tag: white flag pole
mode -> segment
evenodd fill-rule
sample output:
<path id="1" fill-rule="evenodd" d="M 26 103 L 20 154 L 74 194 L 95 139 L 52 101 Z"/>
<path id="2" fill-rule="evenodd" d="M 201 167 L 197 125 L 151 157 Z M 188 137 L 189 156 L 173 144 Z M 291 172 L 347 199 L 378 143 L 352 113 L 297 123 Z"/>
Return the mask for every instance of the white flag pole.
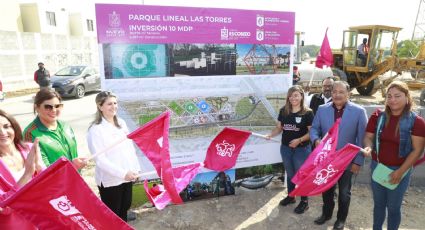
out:
<path id="1" fill-rule="evenodd" d="M 273 138 L 269 138 L 265 135 L 257 133 L 252 132 L 251 134 L 254 136 L 262 138 L 276 142 L 279 142 L 280 144 L 281 141 L 277 139 Z"/>
<path id="2" fill-rule="evenodd" d="M 128 138 L 126 137 L 119 140 L 112 144 L 100 151 L 85 159 L 85 162 L 87 162 L 94 159 L 96 157 L 104 153 L 110 149 L 123 142 L 127 140 Z"/>
<path id="3" fill-rule="evenodd" d="M 312 83 L 314 76 L 316 67 L 314 65 L 313 70 L 313 71 L 308 84 L 309 88 L 312 84 Z"/>

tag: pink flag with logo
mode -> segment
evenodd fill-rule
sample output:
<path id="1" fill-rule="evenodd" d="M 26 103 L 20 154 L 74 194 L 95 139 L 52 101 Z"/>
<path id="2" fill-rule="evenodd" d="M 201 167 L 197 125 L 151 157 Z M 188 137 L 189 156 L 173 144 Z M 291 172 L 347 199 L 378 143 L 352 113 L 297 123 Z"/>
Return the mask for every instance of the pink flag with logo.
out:
<path id="1" fill-rule="evenodd" d="M 219 171 L 224 171 L 229 169 L 233 167 L 236 163 L 237 158 L 244 144 L 251 134 L 251 132 L 225 127 L 214 139 L 209 146 L 207 152 L 206 157 L 204 161 L 204 167 L 212 170 Z"/>
<path id="2" fill-rule="evenodd" d="M 14 212 L 15 217 L 19 215 L 39 229 L 103 229 L 107 230 L 124 229 L 134 229 L 117 216 L 96 196 L 81 177 L 70 162 L 64 158 L 61 158 L 34 178 L 10 197 L 0 203 L 0 207 L 7 207 Z M 0 214 L 0 218 L 5 217 Z"/>
<path id="3" fill-rule="evenodd" d="M 175 187 L 178 193 L 184 190 L 184 189 L 197 174 L 199 171 L 201 164 L 199 163 L 195 163 L 193 164 L 180 166 L 176 168 L 173 168 L 173 173 L 176 179 Z M 149 188 L 146 179 L 144 182 L 144 187 L 148 197 L 152 204 L 154 204 L 157 209 L 161 210 L 166 207 L 167 204 L 172 200 L 169 194 L 164 185 L 157 185 L 153 188 Z"/>
<path id="4" fill-rule="evenodd" d="M 333 64 L 333 56 L 331 48 L 329 44 L 329 39 L 328 41 L 327 33 L 328 29 L 326 29 L 325 36 L 323 40 L 321 48 L 319 54 L 317 55 L 316 62 L 315 66 L 323 69 L 323 66 L 331 67 Z"/>
<path id="5" fill-rule="evenodd" d="M 329 157 L 323 162 L 317 166 L 314 170 L 312 170 L 308 176 L 302 181 L 297 186 L 297 187 L 288 195 L 292 197 L 299 196 L 312 196 L 320 194 L 326 191 L 334 185 L 335 185 L 344 172 L 346 168 L 351 162 L 360 150 L 360 147 L 350 144 L 346 144 L 343 148 L 339 150 L 333 155 Z"/>
<path id="6" fill-rule="evenodd" d="M 170 112 L 166 111 L 153 120 L 129 134 L 127 136 L 132 139 L 152 163 L 161 179 L 165 188 L 170 196 L 174 204 L 181 204 L 183 202 L 176 188 L 175 178 L 170 160 L 169 147 L 169 132 Z"/>
<path id="7" fill-rule="evenodd" d="M 309 175 L 311 171 L 315 168 L 328 157 L 334 154 L 335 152 L 338 141 L 338 137 L 339 125 L 342 119 L 338 119 L 334 124 L 329 130 L 325 137 L 321 140 L 320 144 L 316 147 L 303 164 L 294 176 L 291 181 L 295 184 L 299 184 Z"/>

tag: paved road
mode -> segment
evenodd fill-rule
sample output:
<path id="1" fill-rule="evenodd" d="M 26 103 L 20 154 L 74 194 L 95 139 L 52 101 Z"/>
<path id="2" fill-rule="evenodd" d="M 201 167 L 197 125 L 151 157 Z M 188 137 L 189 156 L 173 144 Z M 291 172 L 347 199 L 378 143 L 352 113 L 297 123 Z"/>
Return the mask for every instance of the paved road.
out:
<path id="1" fill-rule="evenodd" d="M 80 99 L 63 99 L 64 107 L 60 119 L 68 123 L 73 128 L 76 135 L 78 146 L 80 156 L 89 156 L 86 140 L 86 133 L 90 124 L 94 117 L 96 110 L 95 102 L 94 102 L 97 92 L 93 92 Z M 33 98 L 34 94 L 29 95 L 13 98 L 7 98 L 2 102 L 0 104 L 0 108 L 13 115 L 17 120 L 23 130 L 35 117 L 33 110 Z"/>

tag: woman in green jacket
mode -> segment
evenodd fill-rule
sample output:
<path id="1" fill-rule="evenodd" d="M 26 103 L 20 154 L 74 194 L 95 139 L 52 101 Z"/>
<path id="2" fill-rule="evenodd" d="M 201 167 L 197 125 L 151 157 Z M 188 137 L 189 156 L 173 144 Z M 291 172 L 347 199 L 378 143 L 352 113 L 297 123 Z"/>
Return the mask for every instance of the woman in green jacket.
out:
<path id="1" fill-rule="evenodd" d="M 77 149 L 77 145 L 74 133 L 71 127 L 62 121 L 58 120 L 63 107 L 62 99 L 57 92 L 46 89 L 41 89 L 36 95 L 34 99 L 34 112 L 38 116 L 24 129 L 24 141 L 33 142 L 35 138 L 39 138 L 40 152 L 43 160 L 47 167 L 58 159 L 63 156 L 70 160 L 78 170 L 86 165 L 84 159 L 78 158 Z"/>

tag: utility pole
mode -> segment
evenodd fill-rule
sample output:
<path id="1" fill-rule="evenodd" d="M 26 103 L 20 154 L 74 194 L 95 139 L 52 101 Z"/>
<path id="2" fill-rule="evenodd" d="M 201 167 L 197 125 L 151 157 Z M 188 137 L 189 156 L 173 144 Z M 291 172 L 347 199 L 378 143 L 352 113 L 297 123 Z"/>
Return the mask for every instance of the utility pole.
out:
<path id="1" fill-rule="evenodd" d="M 419 0 L 419 4 L 416 18 L 411 40 L 414 41 L 423 41 L 425 37 L 425 0 Z"/>
<path id="2" fill-rule="evenodd" d="M 301 62 L 301 55 L 302 57 L 301 47 L 304 46 L 304 42 L 302 37 L 304 34 L 304 32 L 297 31 L 295 32 L 296 42 L 296 57 L 294 63 L 295 64 L 300 64 Z"/>

